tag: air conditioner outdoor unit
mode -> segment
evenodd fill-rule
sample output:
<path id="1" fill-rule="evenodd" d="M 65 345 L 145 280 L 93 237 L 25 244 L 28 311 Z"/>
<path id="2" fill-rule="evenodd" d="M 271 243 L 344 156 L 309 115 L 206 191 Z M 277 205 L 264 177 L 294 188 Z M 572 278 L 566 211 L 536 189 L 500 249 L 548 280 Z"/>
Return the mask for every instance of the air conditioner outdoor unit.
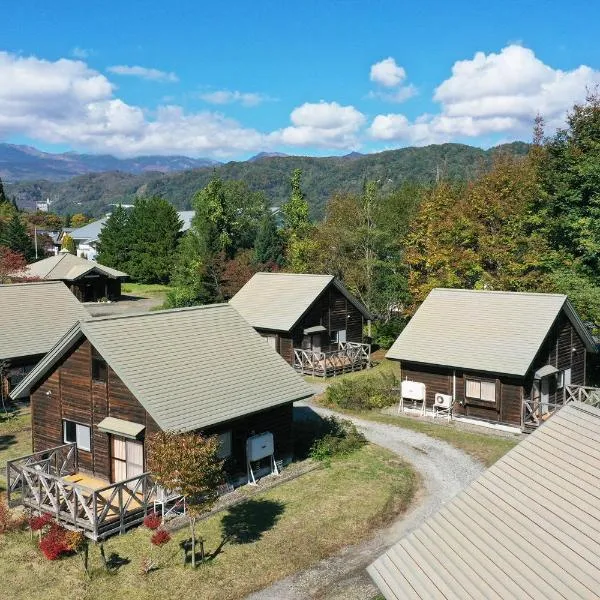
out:
<path id="1" fill-rule="evenodd" d="M 436 393 L 434 399 L 434 406 L 440 408 L 446 409 L 450 407 L 452 402 L 452 396 L 447 394 Z"/>

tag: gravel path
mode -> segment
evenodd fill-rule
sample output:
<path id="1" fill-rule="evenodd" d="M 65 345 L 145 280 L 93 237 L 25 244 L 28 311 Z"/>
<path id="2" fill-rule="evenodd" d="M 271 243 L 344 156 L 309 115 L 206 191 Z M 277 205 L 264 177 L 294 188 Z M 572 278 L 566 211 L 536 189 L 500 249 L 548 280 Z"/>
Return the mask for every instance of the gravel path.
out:
<path id="1" fill-rule="evenodd" d="M 338 554 L 322 561 L 305 571 L 293 575 L 249 596 L 249 600 L 302 600 L 312 598 L 332 600 L 370 600 L 378 593 L 366 572 L 365 567 L 388 548 L 430 516 L 481 473 L 484 467 L 461 451 L 442 441 L 436 440 L 420 433 L 385 424 L 377 423 L 343 415 L 337 415 L 343 418 L 350 418 L 365 435 L 369 441 L 392 451 L 402 458 L 410 462 L 422 478 L 422 489 L 409 511 L 388 527 L 377 532 L 374 538 L 344 549 Z M 313 411 L 324 416 L 337 414 L 332 411 L 318 407 L 304 407 L 300 411 Z"/>

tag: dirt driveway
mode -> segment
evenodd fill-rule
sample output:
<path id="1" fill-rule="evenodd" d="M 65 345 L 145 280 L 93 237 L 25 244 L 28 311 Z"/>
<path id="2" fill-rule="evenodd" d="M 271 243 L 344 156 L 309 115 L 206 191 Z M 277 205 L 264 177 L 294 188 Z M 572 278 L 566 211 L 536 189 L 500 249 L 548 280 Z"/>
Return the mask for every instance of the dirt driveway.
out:
<path id="1" fill-rule="evenodd" d="M 138 312 L 147 312 L 160 306 L 164 303 L 165 297 L 161 292 L 143 297 L 124 294 L 119 301 L 107 303 L 84 303 L 85 309 L 94 317 L 119 315 Z"/>
<path id="2" fill-rule="evenodd" d="M 309 599 L 346 600 L 370 600 L 377 595 L 377 590 L 365 570 L 366 566 L 405 535 L 434 513 L 446 502 L 463 489 L 484 470 L 483 466 L 461 451 L 446 443 L 423 434 L 398 427 L 364 420 L 339 414 L 340 418 L 350 418 L 365 435 L 369 441 L 390 450 L 411 463 L 422 478 L 422 490 L 407 513 L 386 528 L 377 532 L 373 538 L 357 545 L 347 547 L 338 554 L 322 561 L 310 569 L 291 576 L 249 596 L 250 600 L 294 600 Z M 336 415 L 334 411 L 298 403 L 296 410 L 313 411 L 323 416 Z"/>

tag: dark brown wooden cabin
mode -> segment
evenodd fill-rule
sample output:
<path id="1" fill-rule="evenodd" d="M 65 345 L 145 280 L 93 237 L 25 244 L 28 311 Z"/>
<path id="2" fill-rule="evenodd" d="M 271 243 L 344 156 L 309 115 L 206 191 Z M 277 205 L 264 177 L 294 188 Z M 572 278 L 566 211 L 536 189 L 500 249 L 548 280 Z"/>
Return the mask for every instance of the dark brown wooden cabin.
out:
<path id="1" fill-rule="evenodd" d="M 267 432 L 272 433 L 278 461 L 292 456 L 292 405 L 294 401 L 311 396 L 312 392 L 297 374 L 274 352 L 268 348 L 258 334 L 229 305 L 212 305 L 202 307 L 94 319 L 78 324 L 60 341 L 13 392 L 15 398 L 29 396 L 31 400 L 34 462 L 45 453 L 60 450 L 62 463 L 67 463 L 60 445 L 76 445 L 76 460 L 56 470 L 69 495 L 73 493 L 73 482 L 87 482 L 81 502 L 89 502 L 90 494 L 103 504 L 106 499 L 90 487 L 119 486 L 128 495 L 134 487 L 143 500 L 142 512 L 153 498 L 146 483 L 152 477 L 147 472 L 147 439 L 159 430 L 196 431 L 220 436 L 221 454 L 231 475 L 246 472 L 246 441 L 250 436 Z M 81 527 L 90 529 L 90 537 L 98 539 L 114 531 L 103 512 L 100 524 L 84 514 L 79 523 Z M 23 473 L 31 479 L 40 476 L 28 469 L 32 459 L 26 457 Z M 223 344 L 230 349 L 229 361 L 213 349 Z M 16 474 L 12 481 L 19 487 L 19 465 L 13 465 Z M 35 507 L 38 500 L 33 489 L 30 503 Z M 236 368 L 244 358 L 244 369 Z M 71 505 L 65 513 L 75 510 Z M 69 476 L 67 485 L 63 475 Z"/>
<path id="2" fill-rule="evenodd" d="M 388 358 L 401 361 L 401 379 L 425 384 L 427 409 L 433 409 L 436 394 L 444 394 L 453 398 L 453 415 L 520 427 L 525 430 L 534 428 L 557 408 L 568 401 L 574 387 L 586 386 L 587 352 L 596 352 L 595 341 L 579 319 L 565 296 L 556 295 L 436 289 L 432 291 L 387 354 Z"/>
<path id="3" fill-rule="evenodd" d="M 370 359 L 370 340 L 363 334 L 370 324 L 372 316 L 360 301 L 350 294 L 340 282 L 332 276 L 324 275 L 275 273 L 257 273 L 229 302 L 250 323 L 287 362 L 298 370 L 310 373 L 316 367 L 315 375 L 326 375 L 366 367 Z M 355 355 L 357 360 L 344 360 Z"/>

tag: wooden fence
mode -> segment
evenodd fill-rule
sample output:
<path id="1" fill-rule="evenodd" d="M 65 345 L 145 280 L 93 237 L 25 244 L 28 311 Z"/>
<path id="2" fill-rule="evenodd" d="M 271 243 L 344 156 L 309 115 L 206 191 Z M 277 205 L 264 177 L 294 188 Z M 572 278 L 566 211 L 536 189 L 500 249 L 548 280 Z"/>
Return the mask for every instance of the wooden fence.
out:
<path id="1" fill-rule="evenodd" d="M 338 375 L 342 373 L 364 369 L 370 365 L 370 345 L 354 342 L 339 342 L 337 349 L 329 351 L 322 351 L 318 352 L 300 348 L 294 348 L 294 358 L 293 365 L 295 369 L 303 374 L 325 377 Z"/>

